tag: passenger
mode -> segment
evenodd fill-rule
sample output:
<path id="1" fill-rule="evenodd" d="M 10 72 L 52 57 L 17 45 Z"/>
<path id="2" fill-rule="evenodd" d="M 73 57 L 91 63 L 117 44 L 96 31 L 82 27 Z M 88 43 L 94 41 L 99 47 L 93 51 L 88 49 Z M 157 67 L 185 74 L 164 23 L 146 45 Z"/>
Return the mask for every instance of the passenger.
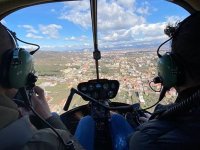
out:
<path id="1" fill-rule="evenodd" d="M 50 124 L 54 127 L 63 139 L 65 143 L 68 143 L 68 146 L 64 146 L 61 141 L 55 133 L 49 128 L 45 128 L 38 130 L 30 121 L 28 116 L 23 116 L 18 107 L 12 99 L 16 93 L 17 89 L 13 89 L 10 79 L 16 82 L 18 82 L 15 75 L 10 74 L 11 60 L 13 56 L 12 52 L 16 47 L 15 43 L 12 37 L 4 26 L 0 23 L 0 150 L 14 150 L 20 149 L 29 150 L 56 150 L 73 149 L 74 146 L 76 150 L 77 149 L 82 149 L 80 145 L 75 142 L 75 141 L 64 125 L 61 121 L 59 117 L 51 114 L 51 113 L 44 94 L 44 90 L 36 86 L 34 89 L 36 94 L 32 95 L 32 100 L 33 106 L 36 112 Z M 74 145 L 69 145 L 69 141 L 74 141 Z M 26 64 L 23 64 L 23 68 L 19 72 L 24 70 Z M 26 79 L 20 79 L 24 81 Z M 27 78 L 27 76 L 24 77 Z"/>
<path id="2" fill-rule="evenodd" d="M 165 106 L 157 106 L 153 115 L 155 117 L 151 117 L 149 121 L 139 126 L 133 134 L 130 140 L 129 147 L 132 150 L 162 150 L 160 149 L 170 150 L 174 149 L 179 150 L 191 150 L 199 149 L 200 145 L 200 91 L 200 12 L 196 12 L 198 13 L 193 14 L 180 23 L 179 28 L 175 32 L 172 39 L 171 47 L 172 51 L 166 55 L 171 55 L 171 57 L 173 64 L 178 66 L 178 71 L 177 76 L 178 81 L 173 86 L 178 91 L 178 96 L 176 100 L 173 104 Z M 167 78 L 172 75 L 176 70 L 171 69 L 169 76 Z"/>

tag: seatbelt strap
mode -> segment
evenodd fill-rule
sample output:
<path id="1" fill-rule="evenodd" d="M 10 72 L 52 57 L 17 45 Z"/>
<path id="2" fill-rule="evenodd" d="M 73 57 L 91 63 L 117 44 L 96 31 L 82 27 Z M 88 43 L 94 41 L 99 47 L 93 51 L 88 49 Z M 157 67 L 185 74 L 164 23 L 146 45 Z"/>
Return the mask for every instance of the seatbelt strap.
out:
<path id="1" fill-rule="evenodd" d="M 29 119 L 29 116 L 24 116 L 1 130 L 0 131 L 0 150 L 11 149 L 16 149 L 23 146 L 24 145 L 31 139 L 36 130 L 36 129 L 31 123 Z"/>

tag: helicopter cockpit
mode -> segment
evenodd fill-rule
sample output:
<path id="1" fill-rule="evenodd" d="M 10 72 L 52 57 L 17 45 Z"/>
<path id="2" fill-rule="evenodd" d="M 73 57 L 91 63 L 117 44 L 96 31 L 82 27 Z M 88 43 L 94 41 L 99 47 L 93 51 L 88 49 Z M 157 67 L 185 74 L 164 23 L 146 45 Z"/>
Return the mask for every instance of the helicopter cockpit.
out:
<path id="1" fill-rule="evenodd" d="M 116 113 L 121 115 L 126 118 L 128 122 L 132 127 L 136 127 L 143 123 L 138 119 L 141 117 L 145 117 L 145 113 L 150 113 L 146 110 L 153 107 L 157 104 L 163 99 L 164 95 L 161 94 L 159 100 L 155 105 L 144 108 L 140 107 L 140 103 L 130 104 L 125 103 L 121 102 L 115 102 L 111 100 L 117 96 L 120 87 L 120 83 L 118 80 L 112 79 L 101 78 L 100 73 L 100 68 L 99 61 L 101 58 L 101 50 L 99 49 L 98 38 L 98 27 L 97 8 L 100 9 L 97 4 L 97 0 L 90 0 L 91 17 L 92 23 L 93 47 L 93 57 L 95 65 L 95 72 L 96 78 L 86 81 L 78 83 L 76 87 L 72 87 L 70 91 L 67 99 L 64 105 L 62 114 L 60 114 L 60 118 L 66 126 L 69 131 L 74 135 L 80 120 L 85 116 L 90 116 L 94 119 L 95 123 L 95 149 L 112 149 L 113 146 L 110 131 L 110 127 L 109 123 L 112 115 Z M 16 0 L 12 2 L 5 0 L 0 0 L 0 19 L 2 19 L 8 15 L 18 10 L 29 6 L 36 5 L 44 3 L 49 3 L 67 1 L 77 1 L 75 0 L 38 0 L 24 1 Z M 184 0 L 172 0 L 170 1 L 184 8 L 191 14 L 195 12 L 200 10 L 200 1 Z M 86 104 L 81 106 L 75 107 L 73 109 L 69 109 L 75 95 L 79 95 Z M 40 121 L 35 118 L 33 120 L 37 122 L 36 125 L 40 125 Z M 154 83 L 161 83 L 155 77 Z"/>

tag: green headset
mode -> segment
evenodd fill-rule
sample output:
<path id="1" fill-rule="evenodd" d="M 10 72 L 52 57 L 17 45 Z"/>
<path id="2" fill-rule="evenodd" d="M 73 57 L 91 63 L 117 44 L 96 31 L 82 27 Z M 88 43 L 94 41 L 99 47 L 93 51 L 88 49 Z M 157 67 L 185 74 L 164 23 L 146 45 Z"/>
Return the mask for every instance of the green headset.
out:
<path id="1" fill-rule="evenodd" d="M 170 38 L 164 42 L 158 47 L 157 52 L 158 59 L 157 64 L 158 77 L 154 78 L 154 83 L 161 83 L 163 87 L 165 90 L 169 90 L 169 89 L 178 85 L 183 82 L 183 78 L 184 74 L 183 73 L 183 69 L 180 64 L 180 61 L 178 55 L 172 52 L 167 52 L 163 55 L 160 54 L 159 51 L 162 46 L 166 43 L 171 40 L 176 36 L 178 31 L 179 31 L 180 27 L 183 23 L 183 22 L 176 24 L 176 26 L 175 27 L 169 26 L 168 25 L 164 31 Z"/>
<path id="2" fill-rule="evenodd" d="M 162 87 L 160 93 L 160 95 L 158 101 L 155 105 L 161 101 L 164 98 L 166 91 L 170 90 L 173 87 L 175 87 L 184 81 L 183 80 L 184 75 L 182 70 L 177 63 L 175 55 L 171 52 L 168 52 L 163 55 L 158 54 L 159 60 L 158 58 L 157 66 L 158 76 L 153 79 L 153 81 L 156 85 L 156 83 L 161 83 Z"/>
<path id="3" fill-rule="evenodd" d="M 161 83 L 162 87 L 162 89 L 160 92 L 160 96 L 158 102 L 162 100 L 164 98 L 166 91 L 170 90 L 170 88 L 175 87 L 180 84 L 183 83 L 184 79 L 184 72 L 182 67 L 181 67 L 179 58 L 176 53 L 171 52 L 167 52 L 163 55 L 160 54 L 159 51 L 162 46 L 169 41 L 175 37 L 177 32 L 180 27 L 181 24 L 179 22 L 176 27 L 172 27 L 166 28 L 165 32 L 170 38 L 160 45 L 157 50 L 158 59 L 157 64 L 157 68 L 158 76 L 153 79 L 153 82 L 156 83 Z"/>
<path id="4" fill-rule="evenodd" d="M 181 72 L 178 66 L 176 60 L 175 62 L 175 57 L 173 53 L 167 53 L 163 55 L 164 56 L 159 57 L 157 64 L 158 76 L 159 77 L 162 84 L 165 88 L 170 89 L 171 87 L 175 87 L 180 81 L 179 82 L 179 77 L 181 73 Z"/>
<path id="5" fill-rule="evenodd" d="M 29 79 L 28 79 L 30 75 L 35 73 L 32 56 L 29 52 L 24 49 L 18 47 L 16 36 L 14 35 L 6 28 L 6 29 L 13 40 L 16 48 L 8 50 L 2 55 L 2 58 L 0 68 L 1 72 L 0 73 L 0 83 L 2 87 L 9 88 L 16 88 L 16 89 L 27 86 L 29 82 Z"/>

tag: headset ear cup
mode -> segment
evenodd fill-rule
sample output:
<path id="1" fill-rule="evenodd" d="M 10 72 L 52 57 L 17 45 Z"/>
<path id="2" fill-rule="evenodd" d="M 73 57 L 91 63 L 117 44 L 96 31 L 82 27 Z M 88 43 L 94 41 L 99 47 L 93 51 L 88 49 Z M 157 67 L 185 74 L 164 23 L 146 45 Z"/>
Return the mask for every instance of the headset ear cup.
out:
<path id="1" fill-rule="evenodd" d="M 31 54 L 27 51 L 23 49 L 20 49 L 19 52 L 19 59 L 20 63 L 17 65 L 11 65 L 9 69 L 8 76 L 10 84 L 10 87 L 19 89 L 17 88 L 25 87 L 28 83 L 28 77 L 30 73 L 35 73 L 33 62 L 33 59 Z"/>
<path id="2" fill-rule="evenodd" d="M 178 67 L 173 57 L 173 54 L 171 53 L 166 53 L 166 54 L 159 58 L 158 63 L 158 76 L 161 78 L 163 86 L 168 89 L 172 88 L 170 87 L 175 87 L 177 85 L 178 81 L 178 73 L 179 75 Z"/>
<path id="3" fill-rule="evenodd" d="M 22 49 L 19 50 L 19 59 L 20 63 L 16 65 L 14 64 L 12 64 L 13 54 L 14 50 L 12 49 L 7 51 L 2 55 L 2 61 L 0 67 L 1 67 L 0 80 L 0 85 L 5 88 L 15 88 L 17 89 L 26 86 L 28 82 L 27 80 L 30 73 L 35 73 L 33 62 L 33 59 L 29 52 Z"/>

